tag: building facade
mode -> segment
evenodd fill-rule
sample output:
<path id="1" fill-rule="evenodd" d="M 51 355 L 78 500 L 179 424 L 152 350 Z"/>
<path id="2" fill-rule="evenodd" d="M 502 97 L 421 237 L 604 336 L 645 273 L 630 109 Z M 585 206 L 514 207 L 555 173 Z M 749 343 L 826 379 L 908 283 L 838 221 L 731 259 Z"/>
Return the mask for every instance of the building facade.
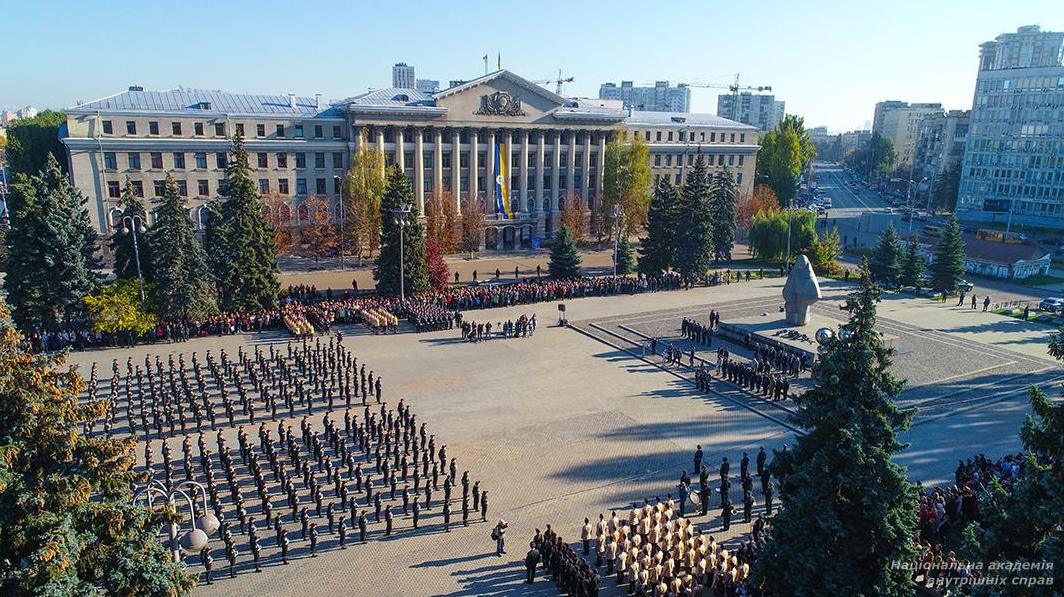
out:
<path id="1" fill-rule="evenodd" d="M 744 92 L 737 94 L 722 94 L 718 95 L 717 115 L 726 118 L 744 123 L 756 127 L 761 131 L 768 131 L 774 129 L 783 118 L 785 113 L 785 102 L 775 99 L 775 95 L 767 94 L 757 94 L 749 92 Z"/>
<path id="2" fill-rule="evenodd" d="M 959 166 L 963 159 L 970 119 L 970 111 L 962 110 L 951 110 L 947 113 L 932 114 L 923 118 L 918 125 L 913 171 L 915 179 L 926 178 L 932 181 L 945 173 L 948 169 Z"/>
<path id="3" fill-rule="evenodd" d="M 624 106 L 637 111 L 678 112 L 690 112 L 690 87 L 685 84 L 679 84 L 671 88 L 668 81 L 656 81 L 654 87 L 640 87 L 634 86 L 632 81 L 622 81 L 620 86 L 610 83 L 605 83 L 600 86 L 599 99 L 621 100 Z"/>
<path id="4" fill-rule="evenodd" d="M 162 195 L 166 174 L 176 178 L 180 192 L 188 198 L 194 223 L 204 226 L 204 203 L 218 196 L 234 135 L 243 135 L 260 192 L 290 198 L 294 224 L 302 218 L 299 206 L 311 195 L 326 198 L 335 206 L 353 153 L 364 147 L 384 152 L 386 166 L 398 166 L 411 181 L 418 209 L 423 215 L 426 200 L 438 194 L 454 201 L 459 211 L 473 198 L 483 202 L 487 212 L 486 247 L 497 249 L 528 247 L 536 237 L 548 239 L 556 228 L 563 202 L 577 196 L 585 209 L 593 209 L 602 189 L 607 138 L 623 128 L 649 143 L 652 174 L 681 184 L 699 152 L 704 153 L 715 172 L 727 168 L 736 179 L 740 193 L 751 194 L 757 149 L 757 129 L 710 115 L 630 111 L 564 98 L 503 69 L 431 95 L 412 88 L 381 89 L 327 105 L 319 98 L 244 95 L 197 91 L 128 91 L 68 110 L 68 150 L 74 183 L 89 199 L 92 222 L 102 234 L 110 231 L 119 215 L 117 203 L 127 176 L 138 194 L 151 200 Z"/>
<path id="5" fill-rule="evenodd" d="M 874 131 L 893 141 L 897 155 L 896 168 L 909 169 L 913 166 L 918 130 L 920 123 L 926 116 L 942 114 L 942 107 L 940 103 L 915 103 L 903 106 L 896 106 L 879 111 L 880 104 L 877 104 L 877 115 L 879 119 L 879 128 Z"/>
<path id="6" fill-rule="evenodd" d="M 1064 61 L 1064 32 L 1042 32 L 1038 26 L 1026 26 L 980 45 L 979 65 L 958 195 L 958 216 L 964 220 L 1028 224 L 1040 227 L 1064 228 Z"/>
<path id="7" fill-rule="evenodd" d="M 402 62 L 393 65 L 392 70 L 392 86 L 399 88 L 415 88 L 417 79 L 416 81 L 415 67 Z"/>

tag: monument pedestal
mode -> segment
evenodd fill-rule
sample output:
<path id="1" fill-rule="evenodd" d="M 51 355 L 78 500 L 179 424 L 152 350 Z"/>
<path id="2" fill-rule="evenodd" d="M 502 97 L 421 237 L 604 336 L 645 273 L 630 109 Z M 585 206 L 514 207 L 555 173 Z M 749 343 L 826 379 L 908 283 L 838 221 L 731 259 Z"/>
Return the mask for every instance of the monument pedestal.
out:
<path id="1" fill-rule="evenodd" d="M 758 343 L 784 347 L 788 350 L 799 352 L 804 357 L 809 356 L 811 362 L 817 357 L 819 345 L 815 338 L 816 331 L 825 326 L 837 333 L 839 325 L 846 322 L 839 320 L 828 320 L 819 316 L 809 324 L 802 326 L 791 325 L 777 313 L 771 313 L 767 315 L 742 318 L 720 322 L 717 334 L 739 344 L 746 346 Z M 895 348 L 897 336 L 880 334 L 885 347 Z M 797 332 L 797 337 L 788 337 L 790 331 Z"/>

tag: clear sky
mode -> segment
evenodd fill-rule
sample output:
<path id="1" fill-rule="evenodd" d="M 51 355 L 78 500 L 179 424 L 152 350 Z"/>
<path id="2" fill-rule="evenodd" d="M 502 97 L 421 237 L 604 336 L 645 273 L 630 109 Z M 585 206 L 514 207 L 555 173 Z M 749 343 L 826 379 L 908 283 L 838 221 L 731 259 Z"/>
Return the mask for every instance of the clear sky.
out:
<path id="1" fill-rule="evenodd" d="M 565 88 L 565 95 L 596 96 L 601 82 L 631 80 L 640 85 L 659 79 L 727 84 L 740 72 L 743 84 L 771 85 L 789 112 L 804 116 L 807 126 L 826 125 L 835 131 L 859 128 L 871 119 L 876 100 L 939 101 L 947 108 L 970 108 L 980 43 L 1030 23 L 1048 30 L 1064 30 L 1064 0 L 950 0 L 840 1 L 814 0 L 606 2 L 353 1 L 318 2 L 291 0 L 150 2 L 41 0 L 36 2 L 0 0 L 4 24 L 0 39 L 4 66 L 0 86 L 0 107 L 62 108 L 122 91 L 132 83 L 161 91 L 179 86 L 257 93 L 314 95 L 339 98 L 390 85 L 390 65 L 401 60 L 417 66 L 417 77 L 441 80 L 472 78 L 484 72 L 482 56 L 489 53 L 492 69 L 501 51 L 503 67 L 532 80 L 554 77 L 559 67 L 576 81 Z M 718 89 L 693 89 L 693 112 L 715 112 Z"/>

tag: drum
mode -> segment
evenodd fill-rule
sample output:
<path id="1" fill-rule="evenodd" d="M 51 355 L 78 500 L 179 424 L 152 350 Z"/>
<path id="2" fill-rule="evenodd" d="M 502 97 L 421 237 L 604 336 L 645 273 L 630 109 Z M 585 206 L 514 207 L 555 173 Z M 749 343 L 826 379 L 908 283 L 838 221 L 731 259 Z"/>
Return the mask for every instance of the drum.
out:
<path id="1" fill-rule="evenodd" d="M 689 494 L 688 500 L 693 507 L 699 507 L 701 504 L 701 500 L 700 496 L 698 492 L 692 490 Z"/>

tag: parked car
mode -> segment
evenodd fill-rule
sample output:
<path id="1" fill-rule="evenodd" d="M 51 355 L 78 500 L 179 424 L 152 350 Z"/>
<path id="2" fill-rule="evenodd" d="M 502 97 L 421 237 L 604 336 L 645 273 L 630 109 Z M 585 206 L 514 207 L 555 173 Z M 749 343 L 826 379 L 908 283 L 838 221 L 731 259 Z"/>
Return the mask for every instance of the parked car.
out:
<path id="1" fill-rule="evenodd" d="M 974 290 L 974 285 L 966 280 L 962 279 L 957 285 L 957 292 L 969 293 Z"/>
<path id="2" fill-rule="evenodd" d="M 942 230 L 939 226 L 931 225 L 925 225 L 923 229 L 924 234 L 931 236 L 941 236 Z"/>
<path id="3" fill-rule="evenodd" d="M 1064 309 L 1064 298 L 1056 297 L 1049 297 L 1042 300 L 1039 305 L 1039 310 L 1052 313 L 1061 313 Z"/>

